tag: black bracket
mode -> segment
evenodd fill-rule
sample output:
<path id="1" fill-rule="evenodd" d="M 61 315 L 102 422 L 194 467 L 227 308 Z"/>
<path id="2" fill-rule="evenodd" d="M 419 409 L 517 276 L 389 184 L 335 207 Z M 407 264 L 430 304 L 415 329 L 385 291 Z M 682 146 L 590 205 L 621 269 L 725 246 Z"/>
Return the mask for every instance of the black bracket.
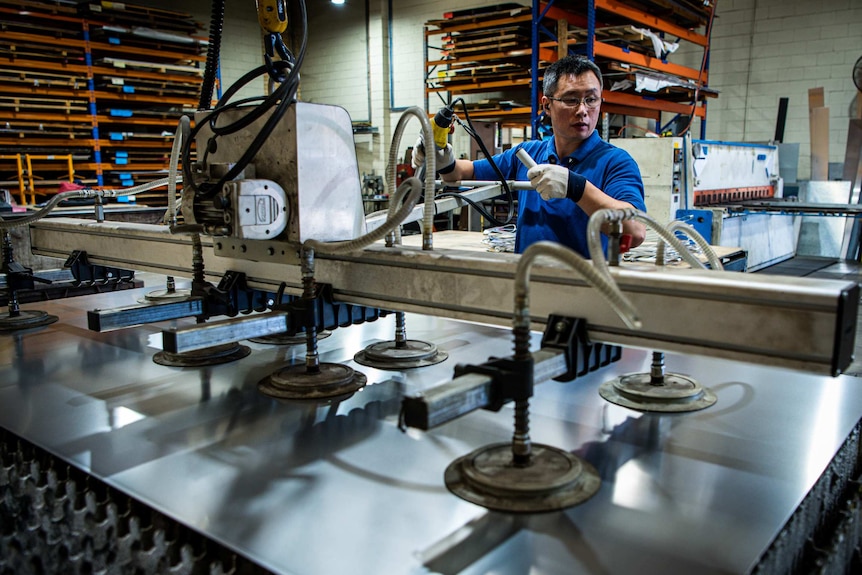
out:
<path id="1" fill-rule="evenodd" d="M 304 332 L 307 325 L 311 325 L 312 320 L 318 330 L 333 330 L 339 327 L 345 327 L 373 321 L 386 316 L 391 312 L 385 310 L 335 301 L 335 296 L 331 285 L 316 283 L 313 298 L 308 298 L 283 294 L 284 286 L 275 294 L 272 309 L 287 311 L 289 315 L 287 334 L 294 335 Z M 313 317 L 308 316 L 313 313 Z"/>
<path id="2" fill-rule="evenodd" d="M 492 358 L 486 363 L 479 365 L 456 365 L 454 371 L 455 378 L 472 373 L 485 375 L 491 378 L 490 394 L 488 404 L 482 408 L 492 411 L 499 411 L 509 401 L 525 400 L 533 396 L 534 382 L 533 358 L 530 356 L 523 359 L 505 358 Z"/>
<path id="3" fill-rule="evenodd" d="M 114 267 L 92 264 L 88 261 L 87 252 L 80 250 L 75 250 L 66 260 L 64 267 L 70 269 L 76 283 L 80 285 L 108 284 L 128 282 L 134 280 L 134 271 Z"/>
<path id="4" fill-rule="evenodd" d="M 590 342 L 587 331 L 587 323 L 585 319 L 579 318 L 572 318 L 559 315 L 551 315 L 548 319 L 542 340 L 541 347 L 562 351 L 565 355 L 567 368 L 567 372 L 555 378 L 554 381 L 567 382 L 619 359 L 621 355 L 621 346 Z"/>
<path id="5" fill-rule="evenodd" d="M 32 290 L 35 286 L 35 282 L 50 284 L 54 282 L 34 275 L 32 269 L 24 266 L 17 262 L 12 261 L 5 264 L 3 272 L 6 274 L 6 284 L 7 290 L 11 293 L 15 293 L 27 290 Z"/>
<path id="6" fill-rule="evenodd" d="M 222 277 L 217 287 L 206 281 L 197 281 L 192 283 L 192 295 L 204 299 L 204 312 L 202 316 L 206 319 L 216 316 L 223 315 L 233 317 L 240 313 L 248 314 L 254 311 L 264 311 L 266 307 L 266 293 L 248 287 L 246 275 L 242 272 L 228 270 Z"/>

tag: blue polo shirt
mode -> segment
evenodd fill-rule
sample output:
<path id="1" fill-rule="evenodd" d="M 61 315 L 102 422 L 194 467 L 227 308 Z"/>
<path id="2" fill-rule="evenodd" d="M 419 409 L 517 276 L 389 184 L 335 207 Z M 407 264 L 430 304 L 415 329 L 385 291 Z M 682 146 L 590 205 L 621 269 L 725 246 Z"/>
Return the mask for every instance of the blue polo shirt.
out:
<path id="1" fill-rule="evenodd" d="M 493 157 L 506 180 L 528 181 L 526 168 L 515 155 L 519 148 L 524 148 L 538 164 L 547 163 L 563 165 L 580 174 L 606 194 L 618 200 L 630 203 L 636 209 L 645 211 L 643 182 L 637 164 L 627 152 L 602 140 L 595 130 L 590 137 L 582 143 L 572 155 L 564 158 L 556 157 L 554 138 L 526 142 Z M 553 241 L 571 248 L 584 257 L 589 258 L 587 231 L 589 216 L 575 203 L 567 198 L 558 198 L 545 201 L 535 190 L 523 190 L 518 192 L 518 214 L 515 251 L 520 254 L 530 245 L 539 241 Z M 498 180 L 497 176 L 487 159 L 474 161 L 474 178 L 478 180 Z M 607 246 L 604 236 L 603 245 Z"/>

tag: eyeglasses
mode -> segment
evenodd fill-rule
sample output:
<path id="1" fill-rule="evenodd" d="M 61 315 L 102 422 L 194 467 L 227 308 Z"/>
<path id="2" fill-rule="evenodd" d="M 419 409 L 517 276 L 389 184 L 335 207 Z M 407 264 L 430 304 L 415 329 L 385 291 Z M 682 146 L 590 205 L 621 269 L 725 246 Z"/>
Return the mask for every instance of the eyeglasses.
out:
<path id="1" fill-rule="evenodd" d="M 594 109 L 598 107 L 602 101 L 602 98 L 592 96 L 588 96 L 582 99 L 574 97 L 568 98 L 559 98 L 547 96 L 548 99 L 560 102 L 565 107 L 577 109 L 582 103 L 589 109 Z"/>

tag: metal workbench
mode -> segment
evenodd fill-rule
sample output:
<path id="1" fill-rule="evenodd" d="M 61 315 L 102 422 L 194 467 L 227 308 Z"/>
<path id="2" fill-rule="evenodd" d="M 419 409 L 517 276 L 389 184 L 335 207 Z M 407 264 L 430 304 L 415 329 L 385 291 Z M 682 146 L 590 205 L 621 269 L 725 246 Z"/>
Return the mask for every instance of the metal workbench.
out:
<path id="1" fill-rule="evenodd" d="M 407 314 L 408 336 L 435 342 L 451 355 L 445 363 L 419 370 L 388 372 L 356 365 L 352 355 L 370 342 L 393 339 L 394 317 L 336 331 L 318 343 L 322 362 L 347 362 L 368 376 L 368 387 L 346 400 L 330 404 L 286 403 L 260 395 L 256 382 L 289 362 L 303 362 L 305 347 L 248 343 L 253 353 L 241 361 L 204 368 L 170 368 L 153 363 L 165 323 L 100 334 L 87 329 L 86 311 L 132 304 L 157 283 L 145 288 L 27 305 L 59 316 L 59 322 L 37 330 L 0 335 L 0 426 L 269 571 L 295 575 L 462 573 L 526 574 L 743 573 L 754 571 L 838 453 L 857 432 L 862 410 L 862 381 L 851 377 L 831 378 L 720 360 L 667 355 L 667 371 L 689 374 L 718 394 L 718 404 L 704 411 L 676 415 L 643 414 L 605 402 L 597 392 L 601 383 L 619 374 L 649 370 L 649 350 L 624 349 L 622 360 L 570 383 L 547 382 L 538 386 L 530 405 L 532 441 L 569 449 L 594 465 L 603 479 L 599 492 L 584 504 L 566 511 L 537 515 L 509 515 L 486 511 L 447 492 L 442 473 L 452 460 L 482 445 L 511 439 L 513 410 L 475 412 L 429 432 L 398 430 L 400 398 L 451 379 L 453 366 L 511 354 L 511 335 L 500 328 Z"/>

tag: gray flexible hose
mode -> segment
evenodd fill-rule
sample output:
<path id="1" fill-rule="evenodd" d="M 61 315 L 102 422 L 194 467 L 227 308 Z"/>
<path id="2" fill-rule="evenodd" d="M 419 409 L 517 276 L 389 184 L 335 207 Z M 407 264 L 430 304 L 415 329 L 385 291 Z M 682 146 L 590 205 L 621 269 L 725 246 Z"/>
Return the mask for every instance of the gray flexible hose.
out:
<path id="1" fill-rule="evenodd" d="M 0 220 L 0 230 L 7 230 L 27 225 L 46 217 L 61 201 L 72 198 L 92 198 L 96 197 L 111 198 L 132 195 L 160 187 L 167 184 L 170 178 L 162 178 L 154 181 L 120 190 L 100 190 L 88 189 L 74 190 L 57 194 L 52 197 L 43 208 L 34 213 L 19 219 L 11 220 Z M 177 177 L 176 181 L 181 181 L 181 177 Z"/>
<path id="2" fill-rule="evenodd" d="M 588 246 L 592 260 L 598 271 L 607 277 L 610 277 L 607 260 L 605 256 L 601 241 L 601 228 L 604 223 L 634 219 L 642 222 L 656 231 L 661 238 L 679 252 L 680 256 L 695 269 L 707 267 L 692 254 L 673 233 L 645 213 L 633 208 L 621 209 L 623 210 L 607 209 L 597 210 L 590 218 L 588 225 Z"/>
<path id="3" fill-rule="evenodd" d="M 414 106 L 405 110 L 400 117 L 395 129 L 392 142 L 390 146 L 388 167 L 386 172 L 388 189 L 394 189 L 397 178 L 397 165 L 400 142 L 405 128 L 411 116 L 417 117 L 421 123 L 424 142 L 433 142 L 433 132 L 426 112 L 421 108 Z M 424 209 L 422 230 L 423 236 L 423 249 L 429 250 L 433 248 L 433 241 L 432 237 L 434 210 L 435 184 L 434 177 L 436 173 L 436 152 L 425 153 L 426 161 L 426 175 L 424 187 Z M 400 231 L 396 230 L 396 239 L 393 243 L 400 243 Z M 390 208 L 390 218 L 395 208 L 391 203 Z M 392 244 L 391 237 L 387 244 Z"/>
<path id="4" fill-rule="evenodd" d="M 167 206 L 166 211 L 163 217 L 163 223 L 169 225 L 176 225 L 176 214 L 181 205 L 181 198 L 176 197 L 177 182 L 179 158 L 183 143 L 190 136 L 190 120 L 188 116 L 182 115 L 179 120 L 173 141 L 169 164 L 167 200 Z"/>
<path id="5" fill-rule="evenodd" d="M 724 269 L 720 259 L 709 244 L 696 229 L 689 224 L 679 220 L 673 220 L 666 226 L 671 233 L 681 232 L 694 241 L 702 251 L 707 259 L 710 268 L 717 271 L 721 271 Z"/>
<path id="6" fill-rule="evenodd" d="M 621 292 L 609 273 L 605 275 L 601 273 L 588 261 L 569 248 L 555 242 L 541 241 L 531 245 L 524 251 L 519 260 L 515 278 L 515 307 L 513 321 L 515 330 L 529 328 L 530 323 L 529 300 L 529 284 L 531 268 L 536 258 L 543 255 L 553 257 L 567 264 L 580 274 L 588 283 L 595 287 L 630 329 L 640 329 L 642 325 L 638 312 L 629 299 Z"/>
<path id="7" fill-rule="evenodd" d="M 398 188 L 392 201 L 393 206 L 401 204 L 400 208 L 395 211 L 394 216 L 391 212 L 385 223 L 371 232 L 352 240 L 332 242 L 324 242 L 312 239 L 306 240 L 303 244 L 303 248 L 326 254 L 344 253 L 359 250 L 372 244 L 399 226 L 404 219 L 411 213 L 417 202 L 423 185 L 415 176 L 405 180 Z"/>

